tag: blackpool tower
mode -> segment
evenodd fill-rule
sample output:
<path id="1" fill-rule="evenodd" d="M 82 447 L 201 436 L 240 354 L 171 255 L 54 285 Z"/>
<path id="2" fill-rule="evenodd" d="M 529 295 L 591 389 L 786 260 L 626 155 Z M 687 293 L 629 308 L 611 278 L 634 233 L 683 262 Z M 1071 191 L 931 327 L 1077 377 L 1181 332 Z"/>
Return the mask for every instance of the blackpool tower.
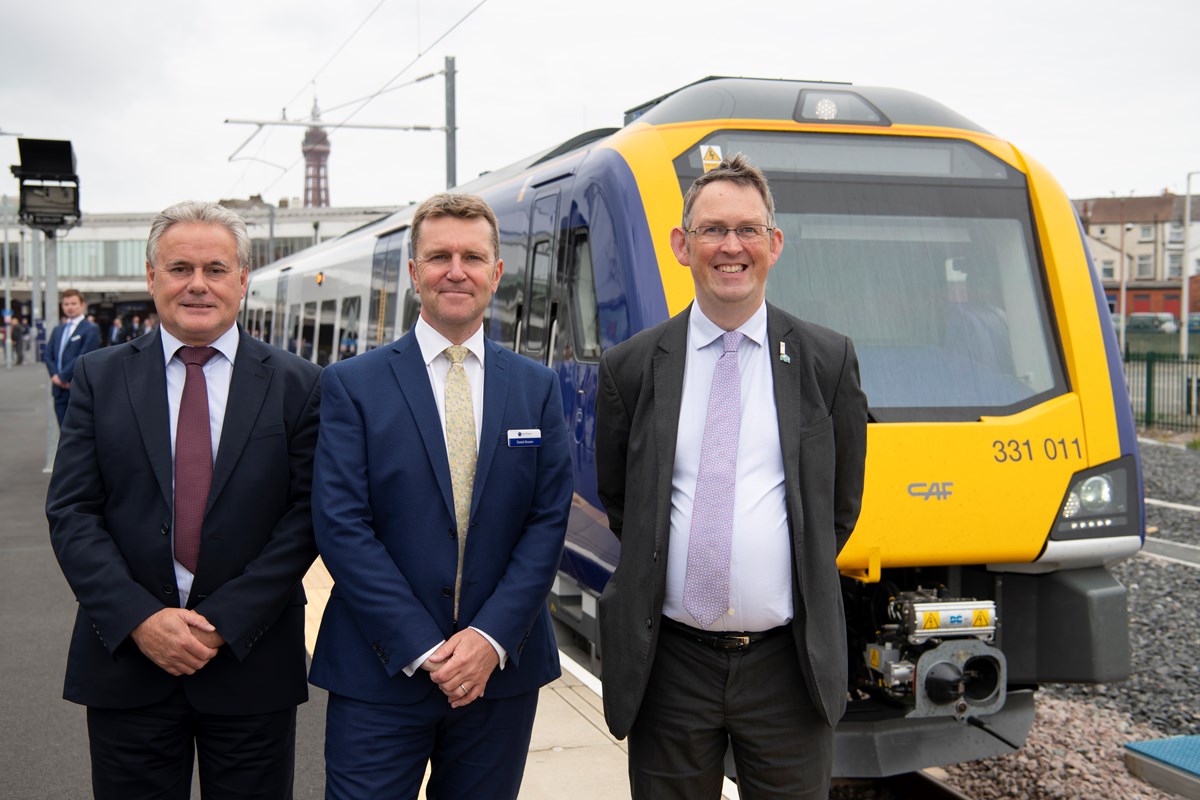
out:
<path id="1" fill-rule="evenodd" d="M 330 148 L 328 135 L 320 123 L 320 111 L 315 97 L 312 115 L 313 126 L 308 127 L 303 141 L 302 150 L 305 160 L 305 184 L 304 207 L 326 207 L 330 206 L 327 164 Z"/>

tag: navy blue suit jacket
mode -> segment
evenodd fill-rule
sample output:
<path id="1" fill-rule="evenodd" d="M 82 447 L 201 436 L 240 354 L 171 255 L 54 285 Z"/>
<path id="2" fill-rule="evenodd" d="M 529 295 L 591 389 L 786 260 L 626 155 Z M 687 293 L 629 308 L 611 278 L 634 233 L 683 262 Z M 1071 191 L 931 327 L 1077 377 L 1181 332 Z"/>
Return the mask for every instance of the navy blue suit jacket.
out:
<path id="1" fill-rule="evenodd" d="M 401 670 L 454 632 L 453 599 L 458 548 L 451 481 L 443 431 L 420 347 L 412 332 L 398 341 L 326 368 L 323 376 L 321 421 L 314 476 L 313 511 L 318 548 L 335 582 L 324 614 L 310 672 L 310 682 L 339 694 L 371 702 L 408 705 L 424 698 L 436 687 L 423 669 L 408 678 Z M 458 629 L 473 626 L 491 635 L 508 653 L 508 666 L 493 672 L 485 691 L 490 699 L 534 691 L 560 675 L 557 649 L 546 601 L 560 559 L 574 487 L 563 407 L 556 377 L 548 368 L 486 341 L 483 420 L 463 574 Z M 508 447 L 507 431 L 538 428 L 543 433 L 540 447 Z"/>
<path id="2" fill-rule="evenodd" d="M 84 318 L 75 328 L 63 351 L 60 370 L 58 356 L 61 338 L 65 329 L 64 323 L 56 326 L 50 336 L 43 356 L 50 376 L 58 375 L 63 382 L 70 384 L 74 377 L 76 360 L 82 355 L 98 349 L 100 345 L 100 328 Z M 67 390 L 52 385 L 52 393 L 56 397 Z"/>
<path id="3" fill-rule="evenodd" d="M 264 713 L 294 706 L 306 699 L 303 576 L 316 555 L 311 526 L 310 487 L 319 405 L 320 367 L 256 340 L 242 331 L 231 377 L 226 410 L 202 530 L 202 544 L 188 605 L 206 617 L 227 642 L 213 660 L 193 675 L 174 678 L 143 655 L 129 635 L 138 624 L 165 607 L 178 607 L 172 548 L 173 495 L 171 446 L 164 353 L 158 332 L 79 359 L 47 498 L 51 543 L 79 605 L 67 665 L 64 697 L 95 708 L 131 708 L 162 701 L 181 683 L 192 705 L 203 712 L 232 715 Z"/>

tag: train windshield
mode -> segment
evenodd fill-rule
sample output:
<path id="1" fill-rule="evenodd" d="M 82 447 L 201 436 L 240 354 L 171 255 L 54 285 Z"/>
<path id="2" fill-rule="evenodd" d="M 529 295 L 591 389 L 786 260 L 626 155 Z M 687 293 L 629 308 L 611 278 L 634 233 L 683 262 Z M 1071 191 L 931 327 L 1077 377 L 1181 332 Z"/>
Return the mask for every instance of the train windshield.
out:
<path id="1" fill-rule="evenodd" d="M 683 190 L 701 173 L 704 156 L 743 152 L 768 175 L 776 204 L 777 223 L 785 235 L 784 252 L 768 277 L 767 300 L 798 316 L 845 333 L 854 340 L 873 417 L 879 421 L 974 420 L 983 415 L 1008 415 L 1067 390 L 1049 309 L 1023 175 L 976 146 L 964 141 L 881 136 L 728 131 L 714 134 L 675 161 Z"/>

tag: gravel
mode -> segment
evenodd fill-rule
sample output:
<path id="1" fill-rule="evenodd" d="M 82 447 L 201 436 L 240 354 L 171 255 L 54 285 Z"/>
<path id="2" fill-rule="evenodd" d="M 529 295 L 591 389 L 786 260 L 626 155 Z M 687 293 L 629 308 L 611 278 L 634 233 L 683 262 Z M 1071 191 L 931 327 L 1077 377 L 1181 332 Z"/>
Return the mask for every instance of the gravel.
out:
<path id="1" fill-rule="evenodd" d="M 1200 595 L 1200 570 L 1140 555 L 1113 567 L 1114 574 L 1128 587 L 1133 674 L 1126 682 L 1097 685 L 1046 684 L 1038 694 L 1034 727 L 1023 750 L 1011 755 L 947 767 L 947 782 L 977 800 L 1042 800 L 1110 798 L 1117 800 L 1153 800 L 1177 797 L 1129 775 L 1123 760 L 1124 743 L 1168 736 L 1200 734 L 1200 667 L 1200 616 L 1195 613 L 1194 599 Z M 1200 452 L 1156 445 L 1143 445 L 1143 475 L 1147 498 L 1200 506 Z M 1159 527 L 1156 537 L 1200 545 L 1200 514 L 1147 506 L 1147 525 Z"/>

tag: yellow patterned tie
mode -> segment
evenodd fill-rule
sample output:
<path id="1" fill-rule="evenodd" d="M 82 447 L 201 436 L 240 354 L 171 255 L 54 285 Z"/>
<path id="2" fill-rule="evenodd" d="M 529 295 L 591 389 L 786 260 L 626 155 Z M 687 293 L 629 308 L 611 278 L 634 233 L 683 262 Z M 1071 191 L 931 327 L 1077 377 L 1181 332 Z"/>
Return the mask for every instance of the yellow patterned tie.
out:
<path id="1" fill-rule="evenodd" d="M 446 380 L 445 395 L 445 415 L 446 437 L 457 527 L 458 558 L 454 594 L 454 618 L 457 623 L 466 541 L 477 457 L 474 407 L 471 390 L 463 364 L 469 351 L 467 347 L 459 345 L 446 348 L 444 352 L 451 364 Z"/>

